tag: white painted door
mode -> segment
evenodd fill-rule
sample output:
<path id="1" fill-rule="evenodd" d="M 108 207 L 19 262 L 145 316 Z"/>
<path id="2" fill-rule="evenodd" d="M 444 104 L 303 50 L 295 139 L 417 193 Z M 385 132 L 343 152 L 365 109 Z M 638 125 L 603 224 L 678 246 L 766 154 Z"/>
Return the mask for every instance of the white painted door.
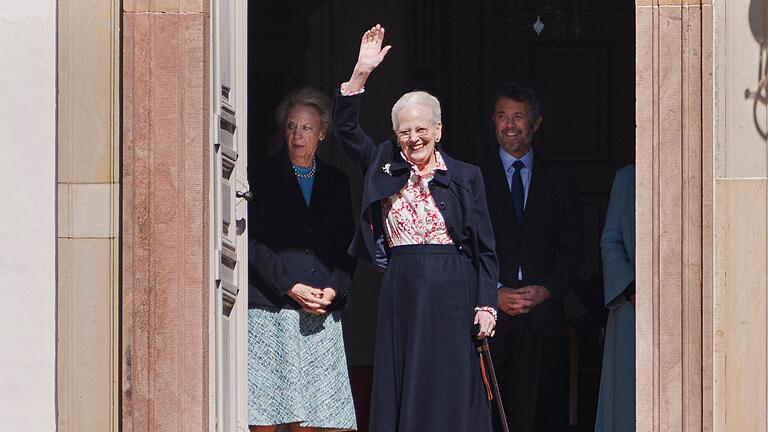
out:
<path id="1" fill-rule="evenodd" d="M 213 145 L 212 176 L 213 208 L 212 259 L 211 332 L 211 391 L 210 395 L 211 419 L 210 429 L 218 432 L 247 431 L 247 239 L 247 201 L 249 197 L 247 177 L 247 147 L 245 115 L 247 106 L 246 76 L 247 72 L 247 2 L 243 0 L 212 0 L 211 73 L 212 91 L 211 96 L 212 110 L 211 141 Z"/>

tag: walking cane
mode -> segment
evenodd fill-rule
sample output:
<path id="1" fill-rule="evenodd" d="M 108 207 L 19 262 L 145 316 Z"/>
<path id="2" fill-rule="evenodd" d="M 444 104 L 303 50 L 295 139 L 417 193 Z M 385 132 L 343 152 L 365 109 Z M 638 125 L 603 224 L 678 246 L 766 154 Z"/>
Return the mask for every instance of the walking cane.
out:
<path id="1" fill-rule="evenodd" d="M 508 426 L 504 409 L 492 360 L 488 341 L 487 337 L 480 340 L 476 338 L 479 332 L 479 324 L 474 324 L 472 334 L 476 349 L 479 354 L 481 373 L 486 388 L 488 400 L 495 400 L 501 427 L 503 432 L 509 432 L 509 426 Z"/>

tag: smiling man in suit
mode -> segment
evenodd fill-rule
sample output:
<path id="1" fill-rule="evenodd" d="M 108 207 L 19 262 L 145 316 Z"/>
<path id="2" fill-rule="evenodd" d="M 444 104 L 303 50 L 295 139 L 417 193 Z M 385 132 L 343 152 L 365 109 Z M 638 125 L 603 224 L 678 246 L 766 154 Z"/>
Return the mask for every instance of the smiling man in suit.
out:
<path id="1" fill-rule="evenodd" d="M 541 98 L 529 84 L 513 82 L 502 87 L 492 100 L 492 117 L 497 147 L 481 161 L 490 215 L 494 230 L 500 269 L 498 289 L 499 313 L 496 336 L 490 341 L 502 397 L 510 429 L 519 432 L 568 430 L 568 357 L 563 298 L 580 269 L 583 258 L 583 239 L 582 220 L 575 177 L 570 171 L 549 162 L 534 154 L 533 136 L 543 122 Z"/>

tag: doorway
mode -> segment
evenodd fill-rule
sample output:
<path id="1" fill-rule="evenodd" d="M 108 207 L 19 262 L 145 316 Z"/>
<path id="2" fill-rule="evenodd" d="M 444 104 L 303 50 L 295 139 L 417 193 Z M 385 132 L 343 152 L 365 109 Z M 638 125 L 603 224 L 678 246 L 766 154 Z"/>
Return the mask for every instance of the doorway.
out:
<path id="1" fill-rule="evenodd" d="M 446 152 L 459 159 L 475 162 L 487 151 L 489 124 L 488 102 L 497 86 L 512 79 L 532 82 L 543 93 L 545 121 L 534 146 L 547 159 L 568 166 L 577 176 L 584 220 L 585 263 L 568 305 L 572 348 L 569 360 L 571 379 L 571 422 L 576 430 L 593 430 L 600 375 L 603 329 L 606 312 L 602 304 L 602 272 L 599 243 L 614 171 L 634 161 L 635 139 L 635 8 L 631 0 L 549 1 L 517 0 L 472 2 L 421 0 L 368 3 L 343 0 L 321 1 L 293 0 L 250 4 L 248 14 L 248 77 L 249 167 L 279 147 L 273 113 L 282 96 L 293 88 L 309 84 L 329 93 L 348 77 L 355 60 L 361 31 L 377 22 L 386 26 L 388 43 L 394 46 L 387 59 L 368 83 L 362 121 L 369 135 L 380 141 L 391 135 L 388 119 L 391 105 L 405 90 L 422 89 L 437 95 L 442 102 Z M 366 429 L 379 280 L 379 272 L 361 263 L 356 272 L 345 314 L 345 340 L 360 430 Z M 319 156 L 347 173 L 352 184 L 353 208 L 358 212 L 361 188 L 360 176 L 330 139 L 319 150 Z M 539 18 L 544 26 L 539 34 L 533 26 Z"/>

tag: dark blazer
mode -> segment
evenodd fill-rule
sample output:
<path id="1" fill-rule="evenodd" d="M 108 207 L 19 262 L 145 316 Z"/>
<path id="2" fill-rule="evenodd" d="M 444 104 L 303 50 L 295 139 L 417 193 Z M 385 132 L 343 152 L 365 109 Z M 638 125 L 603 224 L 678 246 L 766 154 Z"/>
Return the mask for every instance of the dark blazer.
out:
<path id="1" fill-rule="evenodd" d="M 396 143 L 389 141 L 376 145 L 365 133 L 359 124 L 359 114 L 362 95 L 352 96 L 342 96 L 336 91 L 333 115 L 336 136 L 352 160 L 361 170 L 364 177 L 362 203 L 360 220 L 349 250 L 352 255 L 375 264 L 382 268 L 386 267 L 388 247 L 384 237 L 380 201 L 401 190 L 406 184 L 410 174 L 408 163 L 403 159 Z M 447 229 L 458 250 L 470 259 L 477 273 L 476 304 L 497 307 L 496 286 L 498 266 L 494 249 L 494 238 L 486 204 L 483 180 L 480 170 L 476 167 L 453 159 L 441 150 L 441 155 L 447 167 L 447 171 L 438 170 L 429 185 L 434 199 L 446 223 Z"/>
<path id="2" fill-rule="evenodd" d="M 336 290 L 337 295 L 330 309 L 335 310 L 344 306 L 356 262 L 346 251 L 354 229 L 349 183 L 345 174 L 329 165 L 318 160 L 310 203 L 307 207 L 285 148 L 272 157 L 259 162 L 249 169 L 251 190 L 257 199 L 249 202 L 249 308 L 259 305 L 298 309 L 299 305 L 287 296 L 287 292 L 297 281 L 318 288 L 330 287 Z"/>
<path id="3" fill-rule="evenodd" d="M 532 284 L 544 285 L 550 292 L 552 297 L 526 314 L 511 317 L 510 322 L 526 327 L 535 333 L 546 335 L 565 335 L 565 324 L 563 306 L 563 297 L 580 271 L 583 260 L 583 237 L 582 216 L 577 189 L 576 179 L 573 173 L 534 155 L 531 181 L 522 224 L 516 220 L 512 197 L 498 151 L 494 149 L 482 160 L 480 165 L 485 179 L 487 200 L 496 240 L 496 249 L 500 264 L 499 281 L 505 286 L 516 288 Z M 518 281 L 518 269 L 521 265 L 524 280 Z"/>

